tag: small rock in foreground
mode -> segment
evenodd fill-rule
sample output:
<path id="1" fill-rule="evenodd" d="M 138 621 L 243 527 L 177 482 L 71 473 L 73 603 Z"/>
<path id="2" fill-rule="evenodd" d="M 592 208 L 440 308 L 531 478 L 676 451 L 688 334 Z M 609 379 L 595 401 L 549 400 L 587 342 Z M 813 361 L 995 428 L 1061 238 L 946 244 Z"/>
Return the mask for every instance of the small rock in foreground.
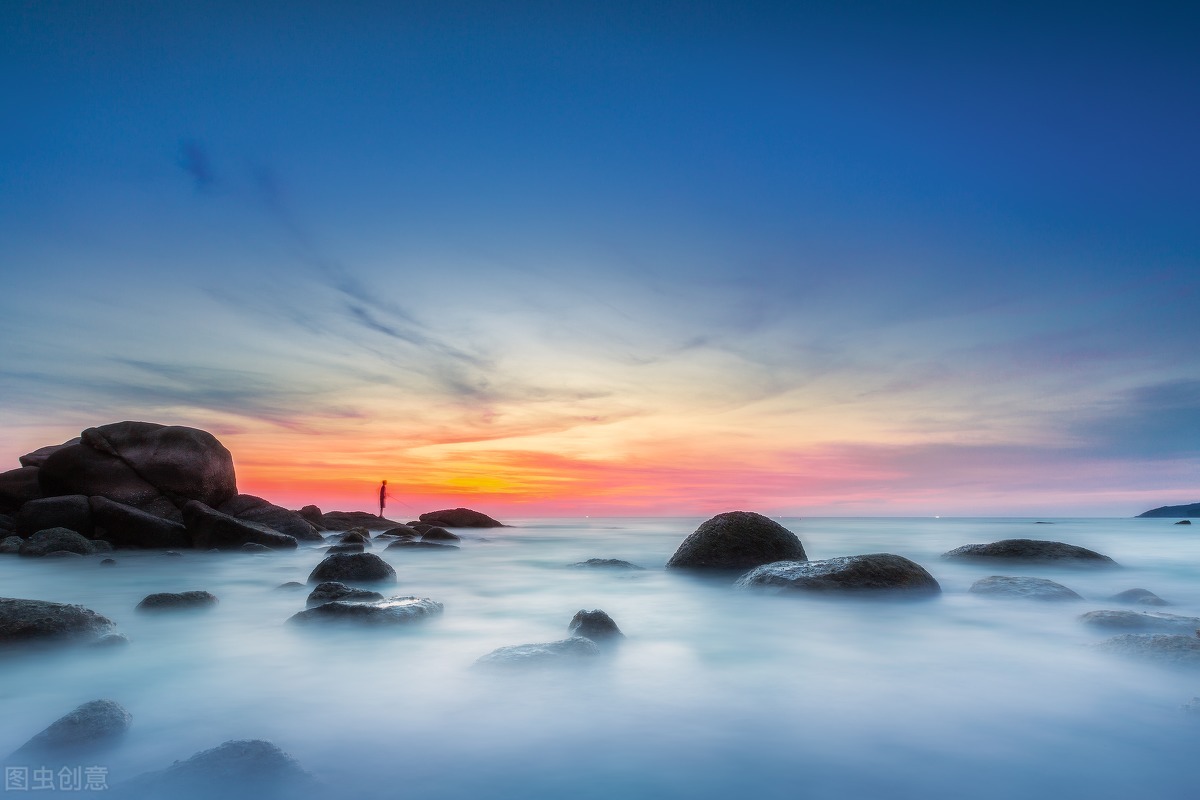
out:
<path id="1" fill-rule="evenodd" d="M 567 639 L 546 643 L 529 644 L 501 647 L 479 658 L 475 663 L 476 667 L 499 668 L 547 666 L 579 663 L 602 654 L 596 643 L 587 638 L 573 637 Z"/>
<path id="2" fill-rule="evenodd" d="M 83 606 L 63 604 L 45 601 L 10 598 L 0 598 L 0 648 L 17 644 L 37 642 L 70 642 L 89 643 L 113 632 L 115 625 L 111 620 Z"/>
<path id="3" fill-rule="evenodd" d="M 158 611 L 187 609 L 210 608 L 218 604 L 218 598 L 207 591 L 197 590 L 174 593 L 155 593 L 147 596 L 138 604 L 137 609 L 143 611 Z"/>
<path id="4" fill-rule="evenodd" d="M 622 639 L 624 635 L 615 622 L 605 611 L 597 609 L 590 611 L 580 609 L 574 616 L 569 624 L 569 633 L 574 637 L 582 637 L 598 643 L 610 639 Z"/>
<path id="5" fill-rule="evenodd" d="M 351 582 L 394 582 L 396 578 L 395 570 L 380 557 L 372 553 L 337 553 L 326 556 L 314 569 L 308 579 L 308 583 L 315 584 L 328 581 Z"/>

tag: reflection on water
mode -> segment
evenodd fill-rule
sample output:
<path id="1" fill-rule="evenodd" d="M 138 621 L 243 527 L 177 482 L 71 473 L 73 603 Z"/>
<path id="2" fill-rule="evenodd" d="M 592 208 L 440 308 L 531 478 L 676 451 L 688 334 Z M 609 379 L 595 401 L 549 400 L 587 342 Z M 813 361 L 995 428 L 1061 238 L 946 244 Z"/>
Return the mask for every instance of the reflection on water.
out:
<path id="1" fill-rule="evenodd" d="M 275 741 L 342 796 L 436 798 L 787 797 L 890 798 L 1195 797 L 1194 756 L 1200 722 L 1178 708 L 1200 691 L 1200 675 L 1114 659 L 1084 646 L 1104 637 L 1075 620 L 1084 611 L 1116 607 L 1102 598 L 1137 585 L 1172 602 L 1169 612 L 1200 617 L 1200 536 L 1162 520 L 1056 520 L 1054 527 L 1027 520 L 785 519 L 813 558 L 891 551 L 924 564 L 944 586 L 941 598 L 916 604 L 763 595 L 661 569 L 675 547 L 701 520 L 530 520 L 519 528 L 465 534 L 459 552 L 387 551 L 399 579 L 391 594 L 428 597 L 445 604 L 445 614 L 400 631 L 284 625 L 308 593 L 274 588 L 287 581 L 304 579 L 322 555 L 312 548 L 269 555 L 121 552 L 114 568 L 95 562 L 0 558 L 0 595 L 80 603 L 114 619 L 134 643 L 124 648 L 0 659 L 0 752 L 9 753 L 64 712 L 87 700 L 112 697 L 135 715 L 130 737 L 106 758 L 112 783 L 237 737 Z M 470 669 L 476 658 L 500 646 L 561 639 L 574 612 L 604 608 L 628 636 L 613 654 L 574 671 L 496 674 Z M 1107 553 L 1123 565 L 1121 570 L 1003 569 L 940 562 L 938 554 L 962 544 L 1018 537 L 1059 539 Z M 1007 602 L 966 594 L 973 580 L 996 573 L 1037 575 L 1061 582 L 1089 599 L 1078 603 Z M 206 589 L 221 598 L 216 610 L 146 616 L 133 610 L 146 593 Z M 566 568 L 592 557 L 628 559 L 646 571 Z"/>

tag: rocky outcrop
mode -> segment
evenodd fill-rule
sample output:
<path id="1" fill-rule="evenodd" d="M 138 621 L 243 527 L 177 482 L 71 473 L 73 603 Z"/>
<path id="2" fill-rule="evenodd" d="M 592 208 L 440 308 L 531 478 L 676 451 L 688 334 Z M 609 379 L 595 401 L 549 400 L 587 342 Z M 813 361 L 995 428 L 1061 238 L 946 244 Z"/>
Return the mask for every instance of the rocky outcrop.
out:
<path id="1" fill-rule="evenodd" d="M 15 554 L 19 553 L 21 546 L 25 543 L 23 538 L 16 536 L 8 536 L 0 540 L 0 554 Z"/>
<path id="2" fill-rule="evenodd" d="M 192 539 L 184 525 L 102 497 L 89 498 L 92 518 L 96 527 L 96 535 L 120 547 L 151 548 L 191 548 Z"/>
<path id="3" fill-rule="evenodd" d="M 553 642 L 508 646 L 499 648 L 477 659 L 475 666 L 485 668 L 515 668 L 566 665 L 581 663 L 600 655 L 602 651 L 596 643 L 589 639 L 580 637 L 574 637 Z"/>
<path id="4" fill-rule="evenodd" d="M 45 601 L 10 598 L 0 598 L 0 649 L 20 644 L 44 642 L 49 643 L 91 643 L 106 635 L 113 633 L 115 626 L 111 620 L 91 610 L 78 605 L 61 604 Z"/>
<path id="5" fill-rule="evenodd" d="M 752 512 L 735 511 L 719 514 L 706 521 L 684 540 L 667 563 L 667 567 L 693 570 L 744 571 L 761 565 L 779 561 L 806 561 L 807 557 L 800 541 L 792 532 L 765 516 Z"/>
<path id="6" fill-rule="evenodd" d="M 216 510 L 240 520 L 257 524 L 286 535 L 292 536 L 299 541 L 322 541 L 323 537 L 313 524 L 296 512 L 286 509 L 254 495 L 239 494 L 219 506 Z"/>
<path id="7" fill-rule="evenodd" d="M 206 591 L 196 590 L 173 593 L 156 593 L 146 596 L 137 606 L 138 611 L 165 611 L 199 609 L 205 609 L 215 607 L 219 602 L 217 597 Z"/>
<path id="8" fill-rule="evenodd" d="M 372 625 L 403 625 L 441 614 L 444 605 L 431 599 L 408 596 L 366 602 L 332 601 L 314 606 L 292 616 L 288 621 L 297 624 L 308 624 L 333 621 Z"/>
<path id="9" fill-rule="evenodd" d="M 941 591 L 940 585 L 929 572 L 911 560 L 894 554 L 882 553 L 834 558 L 820 561 L 783 561 L 760 566 L 741 577 L 734 585 L 740 588 L 766 587 L 781 591 L 824 592 L 918 596 L 938 595 Z"/>
<path id="10" fill-rule="evenodd" d="M 1090 626 L 1103 629 L 1113 630 L 1149 632 L 1166 632 L 1190 634 L 1200 629 L 1200 618 L 1176 615 L 1159 612 L 1140 612 L 1121 610 L 1100 610 L 1082 614 L 1079 620 Z"/>
<path id="11" fill-rule="evenodd" d="M 27 502 L 20 510 L 15 518 L 17 535 L 28 536 L 38 531 L 51 528 L 66 528 L 82 535 L 86 538 L 92 538 L 94 534 L 93 519 L 88 497 L 80 495 L 69 495 L 44 498 Z"/>
<path id="12" fill-rule="evenodd" d="M 127 732 L 132 722 L 132 715 L 118 703 L 112 700 L 95 700 L 81 705 L 54 722 L 27 742 L 13 754 L 40 755 L 84 752 L 113 744 Z"/>
<path id="13" fill-rule="evenodd" d="M 463 528 L 467 527 L 478 528 L 505 527 L 503 524 L 487 515 L 480 512 L 464 508 L 455 508 L 421 514 L 419 518 L 421 522 L 436 526 Z"/>
<path id="14" fill-rule="evenodd" d="M 53 553 L 66 552 L 81 555 L 90 555 L 96 551 L 95 543 L 75 532 L 64 528 L 53 528 L 40 531 L 25 539 L 19 551 L 21 556 L 46 556 Z"/>
<path id="15" fill-rule="evenodd" d="M 421 535 L 421 541 L 427 541 L 446 542 L 461 541 L 460 537 L 440 527 L 434 526 L 425 531 Z"/>
<path id="16" fill-rule="evenodd" d="M 113 787 L 112 795 L 123 800 L 211 800 L 224 797 L 263 800 L 308 800 L 331 795 L 295 759 L 270 742 L 261 740 L 238 740 L 226 742 L 212 749 L 198 753 L 163 770 L 144 774 Z"/>
<path id="17" fill-rule="evenodd" d="M 1200 667 L 1200 638 L 1195 635 L 1165 634 L 1146 634 L 1137 633 L 1119 635 L 1098 644 L 1096 648 L 1104 652 L 1140 659 L 1170 666 L 1193 667 Z"/>
<path id="18" fill-rule="evenodd" d="M 1004 597 L 1050 601 L 1083 600 L 1081 596 L 1069 588 L 1051 580 L 1033 577 L 992 576 L 975 582 L 969 589 L 971 593 Z"/>
<path id="19" fill-rule="evenodd" d="M 568 625 L 568 632 L 574 637 L 582 637 L 598 643 L 614 639 L 623 639 L 624 635 L 615 622 L 607 613 L 602 610 L 597 609 L 589 611 L 580 609 L 574 616 Z"/>
<path id="20" fill-rule="evenodd" d="M 64 448 L 80 443 L 80 437 L 76 437 L 61 444 L 44 446 L 19 457 L 19 463 L 23 466 L 38 467 L 42 466 L 49 457 L 56 452 Z"/>
<path id="21" fill-rule="evenodd" d="M 1009 539 L 986 544 L 969 544 L 944 553 L 942 557 L 951 560 L 998 562 L 1044 563 L 1057 565 L 1100 566 L 1106 567 L 1117 566 L 1116 562 L 1107 556 L 1085 548 L 1060 542 L 1025 539 Z"/>
<path id="22" fill-rule="evenodd" d="M 191 501 L 183 506 L 184 523 L 194 548 L 203 550 L 214 549 L 236 549 L 249 541 L 276 549 L 295 549 L 298 544 L 295 538 L 270 529 L 264 526 L 238 519 L 222 513 L 198 501 Z"/>
<path id="23" fill-rule="evenodd" d="M 41 465 L 38 477 L 44 496 L 75 495 L 99 496 L 161 516 L 179 520 L 181 506 L 193 500 L 216 508 L 237 494 L 232 456 L 212 434 L 193 428 L 128 421 L 86 429 L 78 443 L 64 446 L 49 455 Z"/>
<path id="24" fill-rule="evenodd" d="M 330 511 L 321 516 L 321 526 L 328 531 L 345 531 L 359 527 L 369 530 L 375 529 L 398 527 L 401 523 L 365 512 L 350 512 Z"/>
<path id="25" fill-rule="evenodd" d="M 1200 503 L 1192 503 L 1192 504 L 1168 506 L 1159 507 L 1139 514 L 1137 518 L 1196 518 L 1200 517 Z"/>
<path id="26" fill-rule="evenodd" d="M 0 512 L 10 513 L 18 511 L 26 503 L 44 496 L 38 476 L 40 471 L 38 467 L 30 466 L 11 470 L 0 473 Z"/>
<path id="27" fill-rule="evenodd" d="M 616 559 L 610 559 L 592 558 L 585 561 L 573 563 L 569 566 L 576 568 L 622 569 L 627 570 L 643 570 L 644 568 L 627 561 Z"/>
<path id="28" fill-rule="evenodd" d="M 338 601 L 357 602 L 379 600 L 384 599 L 383 595 L 377 592 L 355 588 L 336 581 L 328 581 L 318 585 L 307 597 L 306 605 L 310 607 L 329 602 Z"/>
<path id="29" fill-rule="evenodd" d="M 1129 589 L 1112 596 L 1108 599 L 1114 601 L 1127 604 L 1150 606 L 1164 606 L 1169 605 L 1169 603 L 1148 590 L 1140 588 Z"/>
<path id="30" fill-rule="evenodd" d="M 308 583 L 317 584 L 329 581 L 358 583 L 365 582 L 393 582 L 397 579 L 395 571 L 390 565 L 377 555 L 368 553 L 340 553 L 326 556 L 313 570 L 308 579 Z"/>

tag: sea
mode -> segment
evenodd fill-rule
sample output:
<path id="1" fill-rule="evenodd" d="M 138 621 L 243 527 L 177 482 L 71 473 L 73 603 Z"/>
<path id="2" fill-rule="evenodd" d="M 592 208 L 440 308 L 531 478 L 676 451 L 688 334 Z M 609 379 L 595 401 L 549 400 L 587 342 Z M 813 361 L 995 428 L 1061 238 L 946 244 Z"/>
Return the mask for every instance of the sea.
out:
<path id="1" fill-rule="evenodd" d="M 994 799 L 1097 798 L 1164 800 L 1200 797 L 1200 715 L 1182 708 L 1200 693 L 1200 672 L 1123 659 L 1092 647 L 1109 636 L 1078 621 L 1082 612 L 1123 607 L 1105 599 L 1128 588 L 1147 588 L 1172 604 L 1161 611 L 1200 617 L 1200 528 L 1158 519 L 779 518 L 802 541 L 810 559 L 888 551 L 921 563 L 941 582 L 942 595 L 921 602 L 770 593 L 732 588 L 730 580 L 664 570 L 665 562 L 703 518 L 513 519 L 509 528 L 455 531 L 464 538 L 458 550 L 373 550 L 395 567 L 398 580 L 383 593 L 431 598 L 444 604 L 443 615 L 398 629 L 286 624 L 305 604 L 306 590 L 277 588 L 306 578 L 323 556 L 319 544 L 266 554 L 118 551 L 115 566 L 100 566 L 98 557 L 67 560 L 0 556 L 0 595 L 81 604 L 115 620 L 129 646 L 22 653 L 0 658 L 0 753 L 7 754 L 78 704 L 105 697 L 121 703 L 134 717 L 129 733 L 101 762 L 110 786 L 232 739 L 266 739 L 280 746 L 327 787 L 329 798 L 408 798 L 432 800 L 666 798 Z M 502 646 L 564 639 L 572 616 L 581 609 L 606 610 L 626 636 L 603 656 L 558 669 L 488 671 L 473 666 L 479 657 Z M 1111 555 L 1121 568 L 1085 569 L 968 565 L 939 558 L 952 547 L 1012 538 L 1052 539 Z M 994 574 L 1039 576 L 1059 581 L 1087 599 L 1057 603 L 1000 599 L 967 592 L 973 581 Z M 149 614 L 134 609 L 147 593 L 207 589 L 221 601 L 212 611 Z M 570 566 L 590 558 L 624 559 L 644 569 L 590 569 Z M 4 766 L 35 766 L 9 755 Z"/>

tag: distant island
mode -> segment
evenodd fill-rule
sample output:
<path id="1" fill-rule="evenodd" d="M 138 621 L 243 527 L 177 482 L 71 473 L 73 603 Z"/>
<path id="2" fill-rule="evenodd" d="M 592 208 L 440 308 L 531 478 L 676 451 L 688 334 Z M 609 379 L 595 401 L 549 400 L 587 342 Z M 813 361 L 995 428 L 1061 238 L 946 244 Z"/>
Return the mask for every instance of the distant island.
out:
<path id="1" fill-rule="evenodd" d="M 1185 505 L 1165 506 L 1150 510 L 1138 515 L 1138 518 L 1195 518 L 1200 517 L 1200 503 L 1194 503 Z"/>

